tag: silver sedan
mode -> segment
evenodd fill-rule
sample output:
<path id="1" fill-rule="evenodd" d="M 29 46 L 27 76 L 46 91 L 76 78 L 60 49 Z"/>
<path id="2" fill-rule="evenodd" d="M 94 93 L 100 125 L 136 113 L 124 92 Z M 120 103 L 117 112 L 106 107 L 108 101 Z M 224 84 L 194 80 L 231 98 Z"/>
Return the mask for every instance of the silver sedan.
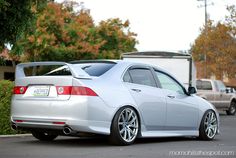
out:
<path id="1" fill-rule="evenodd" d="M 54 140 L 58 135 L 77 136 L 81 136 L 91 134 L 96 134 L 107 135 L 113 144 L 122 145 L 128 145 L 133 143 L 138 137 L 166 137 L 187 136 L 198 137 L 204 140 L 212 140 L 219 131 L 219 116 L 215 108 L 207 101 L 195 95 L 196 91 L 194 87 L 189 87 L 187 91 L 178 80 L 167 72 L 157 67 L 149 65 L 124 61 L 92 60 L 94 61 L 77 61 L 68 63 L 62 62 L 43 62 L 23 63 L 16 66 L 16 77 L 14 90 L 14 94 L 12 98 L 11 115 L 12 128 L 16 130 L 21 129 L 30 131 L 35 138 L 44 141 Z"/>

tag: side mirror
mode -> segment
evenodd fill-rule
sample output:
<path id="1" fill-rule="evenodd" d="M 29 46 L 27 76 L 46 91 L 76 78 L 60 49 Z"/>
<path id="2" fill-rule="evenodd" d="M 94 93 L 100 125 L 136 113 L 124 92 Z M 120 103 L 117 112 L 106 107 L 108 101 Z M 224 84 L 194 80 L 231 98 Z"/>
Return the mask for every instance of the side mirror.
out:
<path id="1" fill-rule="evenodd" d="M 197 93 L 196 88 L 194 87 L 189 87 L 188 90 L 188 94 L 193 94 Z"/>

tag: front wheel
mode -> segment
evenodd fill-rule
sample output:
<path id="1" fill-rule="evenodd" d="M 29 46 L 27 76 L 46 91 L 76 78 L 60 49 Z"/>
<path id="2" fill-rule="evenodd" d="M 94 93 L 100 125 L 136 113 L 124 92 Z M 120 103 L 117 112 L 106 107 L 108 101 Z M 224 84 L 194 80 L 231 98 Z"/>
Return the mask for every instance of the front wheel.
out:
<path id="1" fill-rule="evenodd" d="M 111 143 L 117 145 L 129 145 L 133 143 L 137 137 L 139 130 L 139 119 L 137 113 L 133 108 L 129 107 L 123 107 L 117 112 L 112 122 L 110 139 Z"/>
<path id="2" fill-rule="evenodd" d="M 210 140 L 214 139 L 215 136 L 217 132 L 218 128 L 218 122 L 215 112 L 211 110 L 207 110 L 203 116 L 200 126 L 199 133 L 199 138 L 203 140 Z"/>
<path id="3" fill-rule="evenodd" d="M 52 134 L 45 132 L 31 131 L 33 132 L 31 132 L 34 137 L 42 141 L 51 141 L 55 139 L 58 135 L 54 134 Z"/>
<path id="4" fill-rule="evenodd" d="M 236 111 L 236 102 L 234 101 L 232 101 L 228 110 L 226 111 L 227 115 L 235 115 Z"/>

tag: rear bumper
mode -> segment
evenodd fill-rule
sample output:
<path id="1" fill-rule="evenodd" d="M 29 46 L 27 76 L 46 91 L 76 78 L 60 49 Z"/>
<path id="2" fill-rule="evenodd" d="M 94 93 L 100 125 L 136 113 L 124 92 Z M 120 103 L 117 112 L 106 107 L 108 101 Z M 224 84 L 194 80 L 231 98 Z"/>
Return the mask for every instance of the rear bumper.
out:
<path id="1" fill-rule="evenodd" d="M 80 132 L 92 133 L 108 135 L 110 134 L 109 126 L 111 125 L 107 122 L 91 121 L 83 121 L 79 120 L 75 121 L 65 121 L 65 124 L 55 124 L 51 121 L 56 121 L 54 120 L 53 120 L 46 122 L 41 120 L 43 119 L 37 119 L 37 122 L 29 120 L 27 120 L 24 118 L 19 118 L 23 121 L 19 123 L 19 122 L 14 121 L 15 119 L 16 118 L 12 118 L 12 124 L 17 125 L 15 126 L 19 129 L 26 130 L 45 130 L 45 131 L 49 130 L 53 130 L 62 131 L 65 127 L 69 127 L 74 131 L 79 133 Z M 58 121 L 62 121 L 60 120 L 55 120 Z M 17 118 L 18 120 L 20 119 L 18 118 Z"/>
<path id="2" fill-rule="evenodd" d="M 20 128 L 25 129 L 42 129 L 61 130 L 65 127 L 69 127 L 73 130 L 79 132 L 85 132 L 92 133 L 110 135 L 110 127 L 114 108 L 108 106 L 98 97 L 73 96 L 68 100 L 64 101 L 46 100 L 26 100 L 12 99 L 11 112 L 11 120 L 13 124 Z"/>

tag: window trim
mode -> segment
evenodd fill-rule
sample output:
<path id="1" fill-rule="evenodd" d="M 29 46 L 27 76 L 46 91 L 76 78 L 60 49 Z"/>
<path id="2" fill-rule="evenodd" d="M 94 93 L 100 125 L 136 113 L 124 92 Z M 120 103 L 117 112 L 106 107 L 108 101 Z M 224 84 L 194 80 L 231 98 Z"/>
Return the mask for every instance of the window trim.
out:
<path id="1" fill-rule="evenodd" d="M 124 73 L 122 77 L 122 81 L 126 83 L 133 83 L 133 81 L 129 71 L 128 72 L 128 68 Z M 124 80 L 124 78 L 127 72 L 130 78 L 131 82 L 128 82 Z"/>
<path id="2" fill-rule="evenodd" d="M 134 83 L 133 80 L 133 79 L 130 73 L 130 70 L 137 69 L 145 69 L 150 71 L 154 81 L 155 85 L 155 86 L 156 87 L 147 85 L 139 84 L 138 85 L 153 87 L 156 88 L 160 88 L 159 85 L 159 83 L 157 83 L 156 76 L 154 75 L 152 67 L 148 66 L 136 65 L 131 65 L 131 66 L 127 68 L 124 72 L 122 76 L 122 81 L 125 82 L 124 80 L 124 76 L 127 71 L 130 77 L 132 82 L 126 82 L 129 83 L 136 84 L 138 83 Z"/>

